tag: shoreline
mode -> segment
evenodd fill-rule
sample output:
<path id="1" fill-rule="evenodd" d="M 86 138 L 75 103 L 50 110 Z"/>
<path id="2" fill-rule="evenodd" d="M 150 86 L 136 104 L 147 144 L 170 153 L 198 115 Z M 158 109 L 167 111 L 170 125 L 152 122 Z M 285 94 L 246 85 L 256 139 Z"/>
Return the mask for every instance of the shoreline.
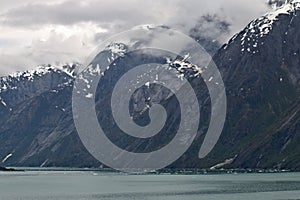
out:
<path id="1" fill-rule="evenodd" d="M 213 169 L 215 170 L 209 169 L 171 169 L 151 170 L 140 173 L 129 173 L 123 172 L 108 168 L 74 168 L 52 167 L 0 167 L 0 172 L 15 172 L 38 171 L 50 171 L 57 172 L 61 171 L 68 172 L 91 172 L 114 173 L 128 174 L 145 175 L 199 175 L 207 175 L 230 174 L 260 174 L 265 173 L 263 174 L 282 173 L 291 173 L 300 172 L 300 170 L 282 169 L 226 169 Z"/>

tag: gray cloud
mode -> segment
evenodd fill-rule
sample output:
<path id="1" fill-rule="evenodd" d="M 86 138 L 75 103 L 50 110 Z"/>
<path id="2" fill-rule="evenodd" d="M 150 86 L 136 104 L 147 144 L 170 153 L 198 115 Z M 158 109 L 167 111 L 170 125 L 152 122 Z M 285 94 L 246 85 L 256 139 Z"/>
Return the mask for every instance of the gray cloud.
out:
<path id="1" fill-rule="evenodd" d="M 60 62 L 81 61 L 93 50 L 98 42 L 103 40 L 111 35 L 128 29 L 141 24 L 164 24 L 187 34 L 191 33 L 191 29 L 195 28 L 193 34 L 197 34 L 217 39 L 221 43 L 225 42 L 235 33 L 240 30 L 253 19 L 258 17 L 270 9 L 267 0 L 241 0 L 237 2 L 236 0 L 203 0 L 199 1 L 191 0 L 162 0 L 158 1 L 142 0 L 53 0 L 46 1 L 34 0 L 9 0 L 11 1 L 0 1 L 0 74 L 7 73 L 17 69 L 33 67 L 34 65 L 58 61 Z M 213 24 L 198 24 L 203 20 L 203 16 L 216 16 L 218 20 L 214 20 Z M 220 32 L 219 26 L 222 21 L 230 24 L 229 29 L 225 32 Z"/>
<path id="2" fill-rule="evenodd" d="M 30 3 L 10 9 L 0 15 L 2 24 L 13 26 L 24 26 L 22 27 L 38 26 L 48 24 L 56 24 L 71 25 L 76 23 L 89 21 L 108 26 L 113 24 L 117 27 L 125 26 L 126 28 L 145 23 L 175 25 L 179 25 L 182 27 L 190 27 L 202 16 L 208 14 L 215 14 L 219 15 L 223 18 L 227 18 L 236 22 L 238 26 L 263 13 L 267 10 L 267 3 L 263 0 L 242 0 L 238 3 L 234 0 L 217 0 L 213 1 L 207 0 L 198 1 L 190 0 L 168 0 L 158 1 L 136 0 L 112 0 L 108 1 L 104 0 L 79 0 L 77 1 L 70 0 L 57 3 Z"/>
<path id="3" fill-rule="evenodd" d="M 149 1 L 143 1 L 142 3 L 138 0 L 129 0 L 125 1 L 111 0 L 109 1 L 67 1 L 55 4 L 42 4 L 44 3 L 27 4 L 10 10 L 2 14 L 2 23 L 14 26 L 32 26 L 48 24 L 61 24 L 68 25 L 86 21 L 91 21 L 101 23 L 118 23 L 139 24 L 143 22 L 151 22 L 154 20 L 156 23 L 160 16 L 157 3 Z"/>

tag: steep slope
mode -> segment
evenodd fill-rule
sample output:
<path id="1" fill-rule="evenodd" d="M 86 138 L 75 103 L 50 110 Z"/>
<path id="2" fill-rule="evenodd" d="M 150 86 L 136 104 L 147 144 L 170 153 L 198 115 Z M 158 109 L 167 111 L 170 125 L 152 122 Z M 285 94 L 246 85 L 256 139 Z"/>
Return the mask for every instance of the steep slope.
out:
<path id="1" fill-rule="evenodd" d="M 219 67 L 222 71 L 227 89 L 228 99 L 228 114 L 226 127 L 221 141 L 213 156 L 217 157 L 221 154 L 217 150 L 225 152 L 222 156 L 227 154 L 227 158 L 237 156 L 232 166 L 239 167 L 261 168 L 265 167 L 300 168 L 300 153 L 298 145 L 300 142 L 299 113 L 300 85 L 300 50 L 299 46 L 300 42 L 300 1 L 293 1 L 292 2 L 280 8 L 274 12 L 266 15 L 250 23 L 243 31 L 238 34 L 225 45 L 214 58 Z"/>

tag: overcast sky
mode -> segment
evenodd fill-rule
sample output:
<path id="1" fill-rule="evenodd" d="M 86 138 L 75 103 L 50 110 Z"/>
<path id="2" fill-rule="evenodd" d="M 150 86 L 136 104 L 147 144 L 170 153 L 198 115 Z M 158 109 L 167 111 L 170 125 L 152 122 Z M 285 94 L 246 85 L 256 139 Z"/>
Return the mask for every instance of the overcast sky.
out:
<path id="1" fill-rule="evenodd" d="M 82 62 L 93 50 L 98 42 L 113 34 L 126 30 L 138 25 L 145 24 L 164 24 L 186 33 L 190 30 L 203 15 L 214 14 L 230 23 L 230 33 L 221 38 L 215 38 L 225 42 L 232 35 L 240 30 L 252 20 L 269 11 L 270 9 L 265 0 L 49 0 L 45 1 L 37 0 L 11 0 L 7 1 L 1 0 L 0 6 L 0 75 L 7 74 L 18 70 L 31 69 L 40 64 L 59 62 Z"/>

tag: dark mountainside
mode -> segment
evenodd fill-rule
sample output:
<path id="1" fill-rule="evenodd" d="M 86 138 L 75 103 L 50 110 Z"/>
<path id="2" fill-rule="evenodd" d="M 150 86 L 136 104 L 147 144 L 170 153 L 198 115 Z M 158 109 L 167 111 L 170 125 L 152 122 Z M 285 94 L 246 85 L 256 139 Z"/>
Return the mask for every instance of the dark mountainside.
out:
<path id="1" fill-rule="evenodd" d="M 214 60 L 221 72 L 226 88 L 228 100 L 228 112 L 224 130 L 220 139 L 214 150 L 204 159 L 198 160 L 198 152 L 208 125 L 210 103 L 205 85 L 201 82 L 193 80 L 193 76 L 197 72 L 184 62 L 170 65 L 191 80 L 203 108 L 201 112 L 201 124 L 197 138 L 191 147 L 180 159 L 170 166 L 178 168 L 190 167 L 208 168 L 222 162 L 226 159 L 234 158 L 231 164 L 226 166 L 230 168 L 277 168 L 300 169 L 300 135 L 300 98 L 299 84 L 300 72 L 300 4 L 295 1 L 278 10 L 253 21 L 242 31 L 236 35 L 215 54 Z M 71 97 L 75 75 L 74 69 L 76 65 L 71 64 L 57 69 L 51 66 L 43 66 L 37 70 L 17 74 L 1 78 L 0 107 L 0 159 L 1 165 L 9 166 L 76 167 L 98 167 L 102 165 L 90 155 L 81 143 L 76 132 L 72 116 Z M 161 87 L 151 85 L 150 88 L 143 87 L 134 94 L 131 111 L 139 124 L 147 124 L 147 113 L 145 109 L 152 102 L 161 102 L 173 117 L 168 120 L 170 127 L 176 128 L 181 114 L 176 111 L 177 103 L 175 98 L 168 96 L 169 92 Z M 158 139 L 147 141 L 132 142 L 130 138 L 119 137 L 120 131 L 114 126 L 110 126 L 111 122 L 108 118 L 106 130 L 111 130 L 111 138 L 119 145 L 134 151 L 149 151 L 162 145 Z M 111 87 L 110 83 L 123 72 L 112 65 L 105 75 L 105 84 L 99 84 L 99 88 Z M 104 105 L 109 101 L 106 90 L 98 89 L 96 107 Z M 213 53 L 218 45 L 194 36 L 199 42 L 209 49 L 209 53 Z M 116 65 L 124 66 L 143 62 L 137 58 L 127 63 L 125 58 L 116 61 Z M 142 55 L 143 59 L 162 63 L 166 62 L 161 58 Z M 118 45 L 120 52 L 126 53 L 126 46 Z M 219 22 L 220 27 L 226 30 L 227 23 Z M 102 54 L 110 53 L 114 57 L 115 53 L 109 49 Z M 172 138 L 172 134 L 165 137 L 167 143 Z M 197 25 L 190 35 L 197 32 Z M 208 17 L 201 20 L 211 20 L 214 18 Z M 98 121 L 104 120 L 99 116 Z M 149 102 L 146 97 L 151 97 Z M 128 55 L 132 57 L 137 55 Z"/>
<path id="2" fill-rule="evenodd" d="M 300 139 L 300 126 L 299 122 L 300 118 L 300 86 L 300 50 L 299 46 L 300 42 L 300 2 L 294 1 L 275 12 L 252 22 L 240 33 L 233 38 L 229 43 L 222 48 L 214 58 L 215 61 L 223 72 L 223 78 L 225 79 L 228 98 L 228 110 L 227 123 L 223 133 L 222 141 L 218 147 L 222 151 L 232 155 L 234 154 L 238 155 L 231 167 L 238 167 L 265 168 L 269 167 L 280 168 L 300 168 L 300 151 L 299 147 Z"/>

